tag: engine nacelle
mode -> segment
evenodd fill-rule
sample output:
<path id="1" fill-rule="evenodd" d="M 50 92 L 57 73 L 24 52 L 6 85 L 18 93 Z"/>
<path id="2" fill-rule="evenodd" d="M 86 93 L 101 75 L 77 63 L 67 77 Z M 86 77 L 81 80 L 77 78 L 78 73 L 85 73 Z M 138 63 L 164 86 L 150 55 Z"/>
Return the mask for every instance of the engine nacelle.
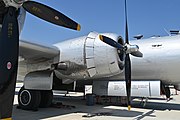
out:
<path id="1" fill-rule="evenodd" d="M 26 75 L 24 79 L 24 87 L 27 89 L 44 90 L 52 90 L 53 82 L 53 71 L 49 70 L 44 70 L 40 71 L 37 71 L 31 72 Z"/>
<path id="2" fill-rule="evenodd" d="M 60 49 L 60 59 L 59 63 L 64 63 L 59 65 L 59 66 L 63 65 L 63 64 L 67 66 L 67 70 L 61 70 L 61 68 L 55 70 L 56 75 L 58 78 L 69 79 L 86 79 L 107 77 L 111 76 L 116 75 L 122 72 L 123 71 L 119 68 L 119 64 L 123 64 L 123 61 L 120 60 L 118 54 L 117 49 L 114 48 L 106 44 L 99 39 L 99 34 L 95 32 L 91 32 L 88 36 L 86 36 L 66 41 L 53 45 Z M 111 38 L 116 41 L 118 41 L 123 44 L 123 41 L 119 35 L 108 33 L 106 33 L 102 35 L 104 35 Z"/>

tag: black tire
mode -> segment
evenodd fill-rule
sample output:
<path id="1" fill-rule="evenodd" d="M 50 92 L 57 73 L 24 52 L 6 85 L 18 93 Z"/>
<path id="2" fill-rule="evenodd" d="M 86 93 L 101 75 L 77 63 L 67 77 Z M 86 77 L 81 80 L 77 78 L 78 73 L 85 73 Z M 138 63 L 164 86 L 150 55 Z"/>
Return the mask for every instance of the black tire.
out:
<path id="1" fill-rule="evenodd" d="M 18 94 L 18 100 L 19 106 L 21 109 L 28 110 L 32 110 L 36 111 L 38 108 L 40 103 L 41 97 L 40 91 L 36 90 L 28 90 L 24 88 L 24 86 L 22 87 L 21 88 Z"/>
<path id="2" fill-rule="evenodd" d="M 49 107 L 52 103 L 53 98 L 53 94 L 52 90 L 42 90 L 41 93 L 41 99 L 39 107 L 44 108 L 45 108 Z"/>

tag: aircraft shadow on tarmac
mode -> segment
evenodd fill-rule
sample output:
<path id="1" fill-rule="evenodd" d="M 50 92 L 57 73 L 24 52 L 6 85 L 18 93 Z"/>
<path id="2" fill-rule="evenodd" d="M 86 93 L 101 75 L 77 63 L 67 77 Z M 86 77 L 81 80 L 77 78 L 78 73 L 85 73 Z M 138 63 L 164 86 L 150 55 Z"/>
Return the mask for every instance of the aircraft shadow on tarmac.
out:
<path id="1" fill-rule="evenodd" d="M 133 102 L 132 105 L 133 108 L 138 108 L 151 110 L 146 113 L 138 111 L 132 111 L 134 110 L 128 111 L 127 110 L 127 109 L 123 107 L 124 108 L 119 107 L 118 109 L 112 109 L 111 107 L 107 107 L 110 105 L 103 105 L 87 106 L 85 100 L 82 100 L 82 97 L 73 97 L 67 96 L 69 97 L 59 96 L 60 97 L 55 96 L 55 100 L 56 100 L 63 103 L 63 105 L 71 106 L 75 106 L 73 107 L 62 107 L 56 108 L 52 107 L 48 108 L 40 108 L 39 111 L 34 112 L 32 111 L 27 111 L 19 109 L 16 108 L 17 105 L 14 105 L 13 118 L 14 120 L 18 119 L 24 119 L 28 120 L 33 119 L 35 120 L 48 118 L 60 116 L 65 115 L 73 114 L 80 115 L 83 117 L 105 116 L 125 117 L 134 117 L 139 120 L 144 117 L 147 116 L 156 117 L 152 115 L 151 115 L 154 111 L 155 110 L 161 110 L 163 111 L 168 109 L 169 110 L 180 110 L 180 104 L 167 103 L 151 102 L 147 102 L 146 106 L 144 107 L 137 102 Z"/>
<path id="2" fill-rule="evenodd" d="M 152 109 L 155 110 L 180 110 L 180 104 L 170 103 L 166 102 L 168 103 L 153 102 L 147 102 L 145 106 L 139 104 L 139 102 L 134 102 L 133 107 L 136 108 Z"/>
<path id="3" fill-rule="evenodd" d="M 135 117 L 140 115 L 144 113 L 143 112 L 135 111 L 127 111 L 127 109 L 117 109 L 105 108 L 108 106 L 104 105 L 101 105 L 87 106 L 85 100 L 82 100 L 82 97 L 62 97 L 58 98 L 63 104 L 64 105 L 76 106 L 73 108 L 65 108 L 67 107 L 60 108 L 56 108 L 52 107 L 48 108 L 39 108 L 39 110 L 35 112 L 31 111 L 27 111 L 15 108 L 18 106 L 16 105 L 14 105 L 13 112 L 13 119 L 16 120 L 24 119 L 29 120 L 35 120 L 48 118 L 55 117 L 59 116 L 72 114 L 81 115 L 82 119 L 84 117 L 104 116 L 108 116 L 125 117 Z"/>
<path id="4" fill-rule="evenodd" d="M 104 116 L 126 117 L 132 117 L 136 119 L 136 120 L 140 120 L 146 116 L 156 117 L 151 114 L 154 113 L 154 110 L 162 110 L 160 111 L 169 110 L 180 110 L 180 104 L 176 104 L 168 102 L 167 103 L 157 102 L 152 102 L 148 101 L 144 107 L 141 103 L 141 106 L 139 101 L 133 101 L 132 103 L 132 107 L 135 108 L 139 108 L 148 110 L 148 112 L 144 113 L 144 111 L 141 112 L 141 110 L 135 111 L 136 110 L 127 111 L 127 108 L 125 107 L 115 107 L 115 109 L 108 106 L 112 106 L 110 105 L 101 105 L 87 106 L 85 100 L 81 100 L 84 98 L 82 96 L 78 97 L 67 96 L 67 97 L 64 96 L 54 95 L 54 100 L 57 102 L 62 102 L 63 105 L 68 106 L 75 106 L 73 107 L 61 107 L 39 108 L 39 111 L 33 112 L 35 111 L 27 111 L 15 108 L 17 107 L 17 103 L 13 108 L 13 119 L 16 120 L 26 119 L 27 120 L 36 120 L 49 118 L 54 117 L 59 117 L 66 115 L 66 116 L 72 114 L 78 115 L 83 118 L 84 117 Z M 166 99 L 160 98 L 151 98 L 151 100 L 153 99 L 161 101 L 162 100 L 163 101 Z M 17 98 L 18 93 L 17 89 L 15 93 L 15 94 Z"/>

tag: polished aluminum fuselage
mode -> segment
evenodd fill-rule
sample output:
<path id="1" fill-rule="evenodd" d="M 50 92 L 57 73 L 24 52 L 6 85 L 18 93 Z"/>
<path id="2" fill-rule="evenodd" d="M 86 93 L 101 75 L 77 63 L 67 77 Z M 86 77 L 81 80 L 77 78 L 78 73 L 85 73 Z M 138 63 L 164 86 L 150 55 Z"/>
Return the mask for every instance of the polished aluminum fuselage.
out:
<path id="1" fill-rule="evenodd" d="M 159 37 L 146 39 L 136 40 L 134 40 L 130 41 L 130 44 L 139 46 L 140 50 L 143 54 L 142 58 L 133 57 L 131 54 L 132 72 L 132 80 L 160 80 L 167 84 L 172 84 L 176 85 L 180 83 L 180 74 L 179 70 L 180 64 L 180 34 L 175 36 Z M 107 72 L 109 68 L 110 70 L 115 69 L 110 67 L 111 63 L 117 63 L 116 59 L 119 59 L 117 54 L 117 50 L 116 49 L 106 45 L 104 43 L 100 42 L 94 42 L 94 47 L 93 45 L 94 50 L 92 52 L 92 58 L 96 58 L 94 60 L 94 69 L 96 70 L 96 74 L 93 76 L 88 78 L 88 79 L 92 79 L 115 80 L 124 80 L 124 73 L 122 69 L 117 75 L 117 70 L 113 75 L 113 72 Z M 85 42 L 83 42 L 84 37 L 83 39 L 79 40 L 77 38 L 77 41 L 82 41 L 78 43 L 79 42 L 74 41 L 68 42 L 65 47 L 67 49 L 63 50 L 62 47 L 65 44 L 59 44 L 60 54 L 61 54 L 60 59 L 61 60 L 63 59 L 75 62 L 78 61 L 82 61 L 86 58 L 83 58 L 85 53 L 86 54 L 87 54 L 85 48 L 83 48 Z M 77 54 L 79 53 L 75 51 L 76 46 L 80 45 L 81 44 L 80 50 L 78 47 L 77 51 L 82 50 L 81 54 Z M 117 37 L 118 38 L 116 34 L 109 35 L 117 41 Z M 68 44 L 73 43 L 71 42 L 77 43 L 79 44 L 73 44 L 73 47 L 71 48 L 68 47 Z M 96 37 L 95 41 L 101 41 Z M 85 63 L 84 62 L 83 66 L 87 67 Z M 101 74 L 101 73 L 105 73 L 106 71 L 107 77 L 105 74 Z M 84 77 L 79 77 L 80 80 Z M 117 66 L 119 65 L 115 64 L 113 65 Z M 94 51 L 94 55 L 93 57 L 93 53 Z M 108 58 L 112 58 L 111 60 Z M 80 55 L 80 57 L 77 56 Z M 97 47 L 98 44 L 98 49 Z"/>

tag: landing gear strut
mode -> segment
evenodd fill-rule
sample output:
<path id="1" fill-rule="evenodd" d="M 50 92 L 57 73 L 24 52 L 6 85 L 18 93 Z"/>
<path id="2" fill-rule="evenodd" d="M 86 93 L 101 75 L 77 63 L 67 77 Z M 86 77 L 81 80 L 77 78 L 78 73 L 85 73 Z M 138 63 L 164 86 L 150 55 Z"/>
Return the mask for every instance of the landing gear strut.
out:
<path id="1" fill-rule="evenodd" d="M 171 96 L 170 89 L 167 85 L 166 87 L 162 82 L 161 86 L 161 90 L 163 94 L 165 94 L 168 101 L 170 100 L 170 94 Z"/>

